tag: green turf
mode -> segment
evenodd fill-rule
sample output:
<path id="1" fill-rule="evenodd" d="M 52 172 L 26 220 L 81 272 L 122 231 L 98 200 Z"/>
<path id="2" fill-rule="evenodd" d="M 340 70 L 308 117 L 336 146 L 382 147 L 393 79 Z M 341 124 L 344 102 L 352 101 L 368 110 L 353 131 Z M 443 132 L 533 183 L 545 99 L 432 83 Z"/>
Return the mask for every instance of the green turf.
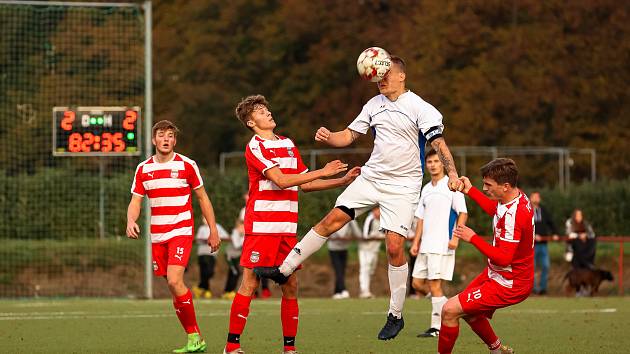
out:
<path id="1" fill-rule="evenodd" d="M 170 301 L 113 300 L 107 299 L 79 300 L 0 300 L 0 352 L 97 353 L 165 353 L 184 344 L 186 338 L 175 316 Z M 492 322 L 498 335 L 518 353 L 627 353 L 630 346 L 630 298 L 611 298 L 590 299 L 544 298 L 531 298 L 522 304 L 497 312 Z M 416 338 L 416 334 L 428 326 L 430 303 L 426 300 L 407 300 L 405 307 L 406 327 L 396 339 L 386 342 L 377 341 L 376 334 L 384 322 L 388 299 L 381 298 L 372 300 L 344 300 L 312 299 L 301 300 L 300 327 L 297 343 L 300 353 L 436 353 L 437 339 Z M 279 317 L 279 300 L 254 300 L 246 330 L 242 338 L 242 344 L 247 353 L 281 353 L 281 327 Z M 225 340 L 230 303 L 222 300 L 196 301 L 199 323 L 208 345 L 208 353 L 220 353 Z M 488 353 L 484 346 L 464 324 L 454 351 L 461 353 Z"/>

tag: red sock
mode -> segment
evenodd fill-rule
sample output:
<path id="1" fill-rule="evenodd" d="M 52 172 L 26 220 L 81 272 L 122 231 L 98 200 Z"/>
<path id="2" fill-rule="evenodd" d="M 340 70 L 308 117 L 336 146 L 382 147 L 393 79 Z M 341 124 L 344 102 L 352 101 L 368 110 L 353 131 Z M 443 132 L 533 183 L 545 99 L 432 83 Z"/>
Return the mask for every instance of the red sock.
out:
<path id="1" fill-rule="evenodd" d="M 500 340 L 495 333 L 492 328 L 488 320 L 485 316 L 478 316 L 474 321 L 468 322 L 471 328 L 488 346 L 489 350 L 494 350 L 498 348 L 501 344 Z"/>
<path id="2" fill-rule="evenodd" d="M 179 319 L 182 326 L 188 334 L 193 333 L 198 333 L 200 332 L 197 324 L 194 306 L 191 292 L 188 288 L 187 291 L 183 296 L 177 296 L 173 298 L 173 305 L 176 311 L 177 316 Z"/>
<path id="3" fill-rule="evenodd" d="M 288 299 L 282 296 L 281 305 L 281 318 L 284 341 L 284 350 L 287 351 L 292 350 L 296 350 L 295 343 L 295 339 L 297 332 L 298 326 L 299 308 L 297 299 Z"/>
<path id="4" fill-rule="evenodd" d="M 450 354 L 452 351 L 459 333 L 459 326 L 451 327 L 447 326 L 442 323 L 439 334 L 438 345 L 438 353 L 443 354 Z"/>
<path id="5" fill-rule="evenodd" d="M 237 293 L 234 299 L 231 307 L 229 329 L 225 351 L 230 352 L 240 348 L 240 338 L 246 324 L 247 318 L 249 314 L 249 310 L 252 297 L 243 295 L 239 293 Z"/>

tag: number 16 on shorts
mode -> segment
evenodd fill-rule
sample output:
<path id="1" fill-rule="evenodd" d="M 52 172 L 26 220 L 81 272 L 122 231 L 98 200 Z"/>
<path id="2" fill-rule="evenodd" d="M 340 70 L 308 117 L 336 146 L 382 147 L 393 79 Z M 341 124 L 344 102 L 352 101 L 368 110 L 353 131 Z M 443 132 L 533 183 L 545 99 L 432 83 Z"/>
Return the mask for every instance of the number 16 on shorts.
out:
<path id="1" fill-rule="evenodd" d="M 467 301 L 465 302 L 470 302 L 475 300 L 479 300 L 482 296 L 480 288 L 476 290 L 468 293 L 467 296 Z"/>

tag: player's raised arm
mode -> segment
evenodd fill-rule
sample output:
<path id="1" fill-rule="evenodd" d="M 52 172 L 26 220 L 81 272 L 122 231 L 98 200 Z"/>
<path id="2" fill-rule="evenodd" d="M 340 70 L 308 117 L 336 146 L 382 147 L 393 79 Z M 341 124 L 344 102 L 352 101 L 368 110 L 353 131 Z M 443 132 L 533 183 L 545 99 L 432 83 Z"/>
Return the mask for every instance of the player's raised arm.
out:
<path id="1" fill-rule="evenodd" d="M 143 197 L 135 194 L 133 194 L 127 210 L 127 222 L 126 233 L 128 238 L 137 239 L 139 236 L 140 229 L 136 222 L 140 214 L 142 201 Z"/>
<path id="2" fill-rule="evenodd" d="M 271 167 L 264 172 L 265 177 L 274 182 L 279 187 L 283 189 L 304 184 L 325 177 L 330 177 L 347 170 L 348 169 L 347 164 L 342 162 L 339 160 L 335 160 L 328 163 L 321 169 L 316 170 L 300 174 L 284 174 L 278 166 Z"/>
<path id="3" fill-rule="evenodd" d="M 449 178 L 448 185 L 449 189 L 453 191 L 462 191 L 463 185 L 458 176 L 453 157 L 443 137 L 440 136 L 430 141 L 432 147 L 437 153 L 444 167 Z"/>
<path id="4" fill-rule="evenodd" d="M 315 135 L 315 140 L 319 142 L 323 142 L 331 146 L 336 147 L 345 147 L 351 144 L 359 137 L 359 133 L 355 131 L 348 128 L 341 131 L 335 132 L 330 132 L 326 127 L 320 127 L 317 131 Z"/>
<path id="5" fill-rule="evenodd" d="M 194 189 L 196 195 L 199 201 L 200 207 L 203 215 L 210 229 L 210 234 L 208 238 L 208 244 L 213 252 L 217 251 L 219 249 L 221 241 L 219 235 L 218 229 L 217 229 L 215 216 L 212 204 L 203 186 Z"/>

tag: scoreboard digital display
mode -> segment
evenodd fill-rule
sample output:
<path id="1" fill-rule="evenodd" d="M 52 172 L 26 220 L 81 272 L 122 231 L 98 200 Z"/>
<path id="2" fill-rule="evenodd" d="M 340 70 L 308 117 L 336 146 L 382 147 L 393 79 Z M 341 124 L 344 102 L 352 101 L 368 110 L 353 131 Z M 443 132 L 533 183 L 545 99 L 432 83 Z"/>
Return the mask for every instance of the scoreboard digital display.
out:
<path id="1" fill-rule="evenodd" d="M 53 156 L 127 156 L 140 155 L 140 107 L 78 107 L 74 108 L 64 107 L 53 107 Z"/>

